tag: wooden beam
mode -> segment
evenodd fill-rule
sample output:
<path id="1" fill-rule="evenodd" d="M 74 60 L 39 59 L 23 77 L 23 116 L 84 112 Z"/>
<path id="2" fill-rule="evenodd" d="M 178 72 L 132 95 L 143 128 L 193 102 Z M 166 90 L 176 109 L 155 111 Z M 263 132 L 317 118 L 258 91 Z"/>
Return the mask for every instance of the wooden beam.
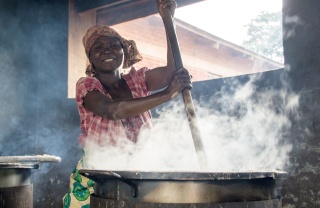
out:
<path id="1" fill-rule="evenodd" d="M 143 2 L 145 6 L 144 8 L 140 8 L 144 11 L 140 14 L 148 13 L 149 15 L 157 13 L 156 1 L 154 0 L 89 0 L 74 0 L 74 7 L 77 13 L 81 13 L 86 12 L 92 10 L 96 10 L 101 9 L 126 5 L 128 4 L 133 5 L 137 4 L 138 5 L 142 5 L 139 3 Z M 180 7 L 181 7 L 191 4 L 203 1 L 205 0 L 176 0 L 179 8 Z M 135 7 L 130 11 L 135 11 L 133 10 L 138 8 L 136 7 Z"/>
<path id="2" fill-rule="evenodd" d="M 75 87 L 77 80 L 81 77 L 85 76 L 85 69 L 87 65 L 87 59 L 82 42 L 82 38 L 89 27 L 96 25 L 96 15 L 95 11 L 89 11 L 81 15 L 76 13 L 74 7 L 74 0 L 69 0 L 69 16 L 68 39 L 68 98 L 75 98 Z"/>
<path id="3" fill-rule="evenodd" d="M 157 7 L 155 1 L 154 2 L 149 0 L 141 0 L 139 1 L 132 2 L 134 1 L 132 1 L 124 5 L 119 5 L 108 8 L 101 9 L 97 11 L 97 24 L 104 25 L 113 25 L 132 20 L 139 18 L 145 17 L 153 14 L 156 13 Z"/>
<path id="4" fill-rule="evenodd" d="M 91 10 L 95 10 L 112 6 L 119 4 L 120 4 L 131 1 L 132 0 L 89 0 L 91 1 L 85 0 L 74 0 L 74 7 L 75 11 L 79 14 L 90 11 Z"/>
<path id="5" fill-rule="evenodd" d="M 158 13 L 157 5 L 155 0 L 140 0 L 136 1 L 131 1 L 120 4 L 114 5 L 113 6 L 97 10 L 97 24 L 104 25 L 113 25 L 132 20 L 144 17 Z M 204 0 L 177 0 L 178 7 L 186 6 L 186 5 L 202 1 Z"/>

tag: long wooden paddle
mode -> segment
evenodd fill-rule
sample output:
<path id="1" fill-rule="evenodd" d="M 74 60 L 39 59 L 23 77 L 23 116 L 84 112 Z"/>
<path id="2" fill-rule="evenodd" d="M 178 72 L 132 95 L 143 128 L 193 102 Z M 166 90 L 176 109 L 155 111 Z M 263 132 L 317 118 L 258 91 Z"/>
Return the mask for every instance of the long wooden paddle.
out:
<path id="1" fill-rule="evenodd" d="M 182 95 L 189 124 L 193 140 L 194 145 L 197 155 L 199 163 L 201 169 L 206 169 L 207 165 L 207 160 L 202 141 L 196 116 L 195 110 L 192 99 L 191 93 L 189 89 L 185 89 L 182 91 Z M 169 45 L 172 51 L 173 56 L 176 70 L 177 70 L 183 67 L 182 59 L 181 57 L 179 45 L 174 25 L 174 20 L 171 13 L 170 8 L 164 8 L 162 19 L 164 24 Z M 158 9 L 160 4 L 160 0 L 155 0 L 157 1 Z"/>

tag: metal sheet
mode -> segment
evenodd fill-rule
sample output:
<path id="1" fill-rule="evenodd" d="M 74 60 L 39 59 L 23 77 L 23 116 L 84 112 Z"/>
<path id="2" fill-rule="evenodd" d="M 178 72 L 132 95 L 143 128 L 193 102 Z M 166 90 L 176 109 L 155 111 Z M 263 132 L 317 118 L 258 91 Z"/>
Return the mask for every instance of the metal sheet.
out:
<path id="1" fill-rule="evenodd" d="M 38 155 L 14 156 L 0 156 L 0 163 L 21 163 L 28 162 L 26 163 L 37 162 L 55 162 L 53 163 L 61 162 L 61 158 L 56 156 L 49 155 L 43 154 L 45 155 Z"/>

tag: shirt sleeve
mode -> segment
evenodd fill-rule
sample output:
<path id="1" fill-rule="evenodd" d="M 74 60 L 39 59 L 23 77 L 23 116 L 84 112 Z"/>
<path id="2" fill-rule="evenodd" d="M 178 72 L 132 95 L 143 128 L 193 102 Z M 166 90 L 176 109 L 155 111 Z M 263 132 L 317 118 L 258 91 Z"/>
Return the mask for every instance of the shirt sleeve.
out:
<path id="1" fill-rule="evenodd" d="M 83 99 L 86 95 L 88 92 L 96 90 L 99 91 L 105 95 L 106 94 L 104 91 L 103 87 L 99 81 L 98 79 L 91 77 L 84 77 L 79 79 L 76 85 L 76 101 L 79 107 L 80 106 L 83 104 Z"/>

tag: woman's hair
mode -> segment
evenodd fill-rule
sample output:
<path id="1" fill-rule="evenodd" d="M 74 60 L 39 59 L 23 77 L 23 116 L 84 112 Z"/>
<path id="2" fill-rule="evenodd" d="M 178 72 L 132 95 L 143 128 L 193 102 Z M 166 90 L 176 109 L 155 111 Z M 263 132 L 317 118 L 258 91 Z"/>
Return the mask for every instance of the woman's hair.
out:
<path id="1" fill-rule="evenodd" d="M 95 41 L 99 38 L 105 36 L 110 37 L 114 37 L 118 38 L 123 48 L 124 52 L 124 57 L 123 68 L 128 68 L 132 66 L 134 64 L 142 60 L 142 57 L 139 52 L 135 43 L 135 41 L 131 40 L 127 40 L 122 37 L 113 29 L 107 26 L 103 25 L 97 25 L 88 29 L 88 30 L 82 39 L 86 54 L 89 59 L 89 53 L 92 46 Z M 91 63 L 87 66 L 86 72 L 87 76 L 93 76 L 95 73 L 94 69 Z"/>

